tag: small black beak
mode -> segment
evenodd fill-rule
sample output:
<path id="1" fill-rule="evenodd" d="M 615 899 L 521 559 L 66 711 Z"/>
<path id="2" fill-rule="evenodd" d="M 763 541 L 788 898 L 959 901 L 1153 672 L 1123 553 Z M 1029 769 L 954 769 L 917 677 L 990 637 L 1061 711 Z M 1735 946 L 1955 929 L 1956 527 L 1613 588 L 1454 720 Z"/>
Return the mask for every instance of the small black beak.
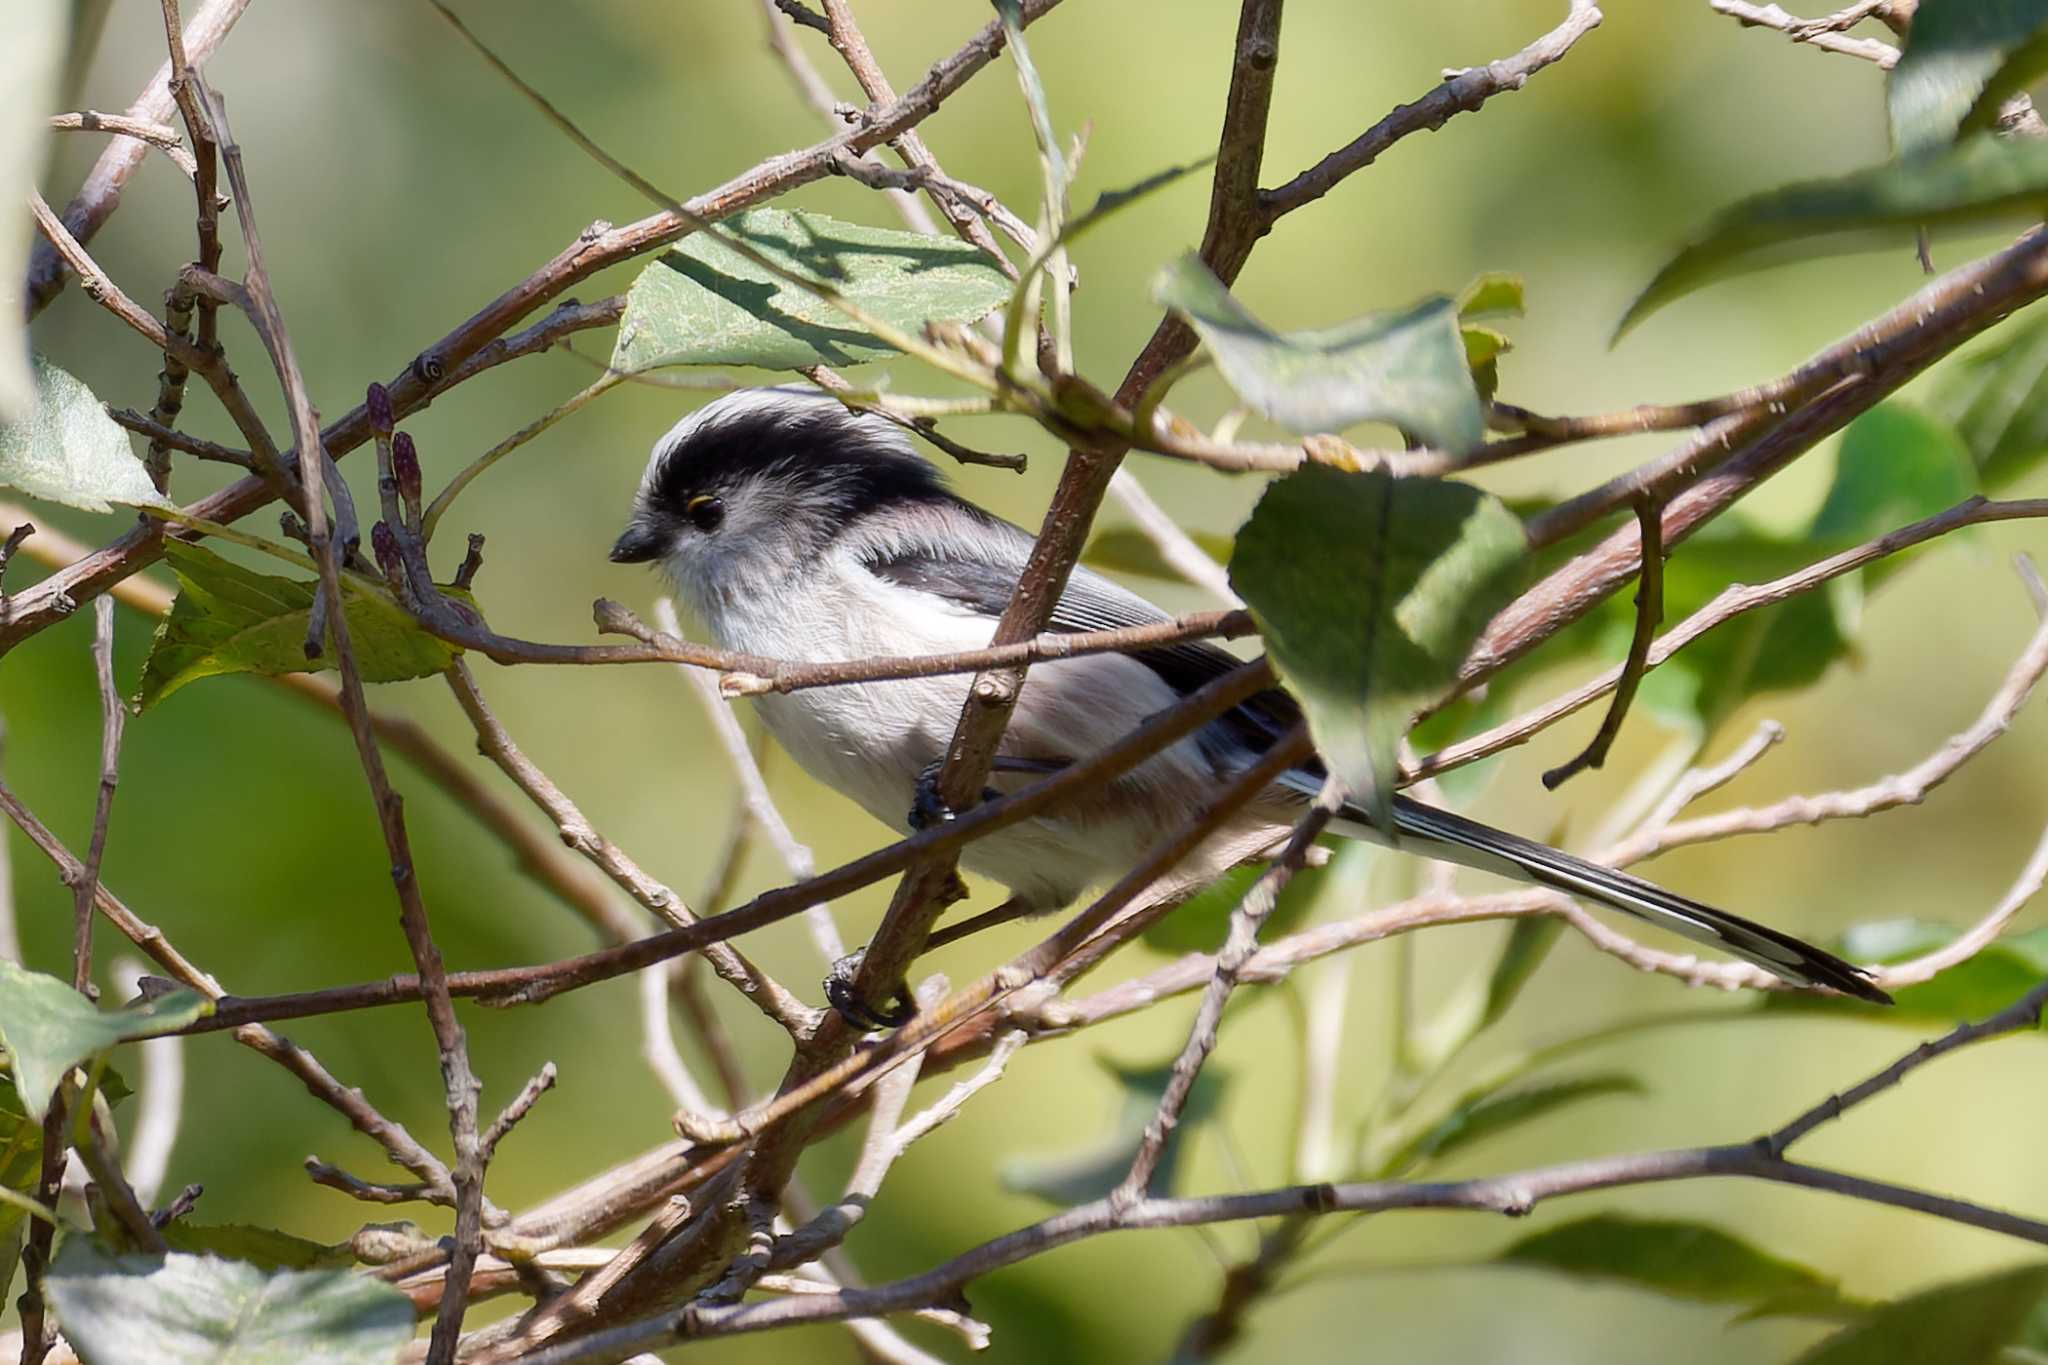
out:
<path id="1" fill-rule="evenodd" d="M 609 558 L 614 563 L 644 563 L 659 558 L 663 550 L 662 537 L 652 528 L 635 522 L 620 536 L 610 551 Z"/>

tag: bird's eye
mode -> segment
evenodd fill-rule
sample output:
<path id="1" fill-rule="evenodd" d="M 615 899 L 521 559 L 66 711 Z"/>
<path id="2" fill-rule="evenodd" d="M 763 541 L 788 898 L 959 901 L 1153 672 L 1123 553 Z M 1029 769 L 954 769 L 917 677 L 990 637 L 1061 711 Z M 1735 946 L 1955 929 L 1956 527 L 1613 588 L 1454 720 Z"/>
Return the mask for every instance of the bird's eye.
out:
<path id="1" fill-rule="evenodd" d="M 725 511 L 722 500 L 713 495 L 697 495 L 688 500 L 684 514 L 698 531 L 708 533 L 716 530 L 724 521 Z"/>

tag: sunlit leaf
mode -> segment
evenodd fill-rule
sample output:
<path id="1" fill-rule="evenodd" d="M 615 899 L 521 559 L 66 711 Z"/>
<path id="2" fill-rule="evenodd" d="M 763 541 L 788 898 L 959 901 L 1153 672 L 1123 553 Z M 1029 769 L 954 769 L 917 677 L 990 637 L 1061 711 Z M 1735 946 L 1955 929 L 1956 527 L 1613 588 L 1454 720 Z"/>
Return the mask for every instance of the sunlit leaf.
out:
<path id="1" fill-rule="evenodd" d="M 1774 1312 L 1828 1312 L 1855 1305 L 1843 1297 L 1835 1281 L 1807 1267 L 1775 1256 L 1709 1224 L 1600 1214 L 1561 1225 L 1516 1241 L 1495 1257 L 1504 1264 L 1628 1286 L 1694 1302 L 1755 1305 L 1771 1302 Z M 1948 1359 L 1936 1354 L 1922 1360 Z"/>
<path id="2" fill-rule="evenodd" d="M 56 109 L 72 6 L 63 0 L 10 0 L 6 17 L 6 40 L 0 43 L 0 203 L 8 206 L 0 239 L 0 395 L 0 423 L 27 419 L 34 409 L 36 384 L 32 375 L 22 291 L 35 229 L 24 207 L 43 170 L 49 134 L 48 118 Z M 7 482 L 4 458 L 0 455 L 0 482 Z"/>
<path id="3" fill-rule="evenodd" d="M 1940 147 L 1964 133 L 1990 128 L 2004 99 L 2033 83 L 2048 67 L 2048 0 L 1919 0 L 1899 59 L 1887 78 L 1887 102 L 1894 147 L 1903 158 Z"/>
<path id="4" fill-rule="evenodd" d="M 415 1334 L 412 1302 L 392 1286 L 343 1271 L 280 1272 L 219 1258 L 184 1254 L 110 1256 L 81 1236 L 68 1237 L 48 1276 L 48 1291 L 67 1338 L 85 1365 L 221 1365 L 390 1365 Z"/>
<path id="5" fill-rule="evenodd" d="M 612 368 L 630 372 L 670 365 L 739 365 L 773 369 L 845 364 L 891 356 L 896 352 L 818 296 L 776 276 L 706 233 L 695 233 L 646 266 L 630 288 L 611 360 Z M 763 207 L 724 221 L 722 228 L 790 271 L 824 282 L 879 321 L 915 334 L 929 321 L 977 320 L 1010 296 L 1010 282 L 979 249 L 954 239 L 846 223 L 816 214 Z"/>
<path id="6" fill-rule="evenodd" d="M 1776 1011 L 1823 1012 L 1918 1028 L 1982 1018 L 2006 1007 L 2048 978 L 2048 928 L 2005 936 L 1920 985 L 1889 988 L 1895 1003 L 1889 1008 L 1808 992 L 1772 992 L 1757 1007 Z M 1951 925 L 1906 919 L 1857 924 L 1843 935 L 1837 950 L 1850 961 L 1890 964 L 1921 957 L 1950 943 L 1960 931 Z"/>
<path id="7" fill-rule="evenodd" d="M 1089 542 L 1081 557 L 1081 562 L 1099 570 L 1136 575 L 1183 584 L 1186 578 L 1164 559 L 1152 538 L 1137 530 L 1128 528 L 1113 528 L 1096 534 Z M 1220 564 L 1228 562 L 1234 544 L 1230 537 L 1208 532 L 1194 531 L 1187 534 L 1202 551 Z"/>
<path id="8" fill-rule="evenodd" d="M 1906 162 L 1890 163 L 1837 178 L 1798 183 L 1742 200 L 1715 215 L 1701 238 L 1675 255 L 1632 303 L 1615 331 L 1616 339 L 1664 305 L 1711 282 L 1771 265 L 1869 247 L 1910 243 L 1912 231 L 1921 227 L 1984 228 L 2009 219 L 2039 218 L 2048 201 L 2048 140 L 2003 138 L 1977 133 L 1952 147 Z"/>
<path id="9" fill-rule="evenodd" d="M 145 711 L 191 681 L 221 674 L 249 672 L 273 675 L 335 668 L 332 650 L 309 662 L 303 650 L 317 582 L 257 573 L 202 547 L 171 540 L 163 548 L 181 587 L 170 613 L 159 623 L 137 695 L 137 706 Z M 345 610 L 356 660 L 365 681 L 382 682 L 429 676 L 445 670 L 460 650 L 426 631 L 390 597 L 343 578 Z"/>
<path id="10" fill-rule="evenodd" d="M 72 1068 L 118 1043 L 176 1030 L 212 1012 L 212 1004 L 192 990 L 173 990 L 151 1001 L 103 1012 L 66 983 L 0 959 L 0 1043 L 7 1047 L 20 1097 L 28 1116 L 39 1124 L 58 1084 Z"/>
<path id="11" fill-rule="evenodd" d="M 1120 1087 L 1119 1109 L 1105 1136 L 1076 1150 L 1015 1158 L 1005 1163 L 998 1176 L 1005 1188 L 1065 1207 L 1087 1202 L 1106 1196 L 1128 1173 L 1148 1121 L 1153 1117 L 1170 1080 L 1171 1066 L 1128 1068 L 1097 1058 Z M 1211 1064 L 1198 1073 L 1180 1122 L 1168 1139 L 1147 1191 L 1161 1196 L 1172 1192 L 1175 1171 L 1187 1137 L 1216 1110 L 1229 1074 Z"/>
<path id="12" fill-rule="evenodd" d="M 0 1073 L 0 1184 L 18 1194 L 31 1195 L 39 1184 L 41 1161 L 41 1124 L 29 1116 L 9 1070 Z M 0 1204 L 0 1303 L 9 1299 L 23 1244 L 27 1212 L 17 1204 Z"/>
<path id="13" fill-rule="evenodd" d="M 1460 291 L 1455 300 L 1456 311 L 1461 319 L 1488 317 L 1522 316 L 1525 310 L 1524 282 L 1521 276 L 1506 272 L 1489 272 L 1477 276 Z"/>
<path id="14" fill-rule="evenodd" d="M 1940 1286 L 1878 1308 L 1859 1322 L 1833 1335 L 1798 1357 L 1794 1365 L 1923 1365 L 1937 1361 L 1944 1365 L 1991 1365 L 2009 1359 L 2004 1350 L 2024 1331 L 2027 1319 L 2048 1292 L 2048 1265 L 2031 1265 Z"/>
<path id="15" fill-rule="evenodd" d="M 1474 638 L 1513 592 L 1526 545 L 1521 524 L 1497 499 L 1454 481 L 1396 478 L 1382 472 L 1347 473 L 1313 463 L 1270 485 L 1238 536 L 1230 568 L 1232 587 L 1252 609 L 1280 675 L 1303 703 L 1319 750 L 1355 795 L 1387 801 L 1396 743 L 1413 710 L 1449 683 Z"/>
<path id="16" fill-rule="evenodd" d="M 94 512 L 109 512 L 114 504 L 165 506 L 131 447 L 127 433 L 108 417 L 101 402 L 81 381 L 38 355 L 32 358 L 35 398 L 32 410 L 22 421 L 0 423 L 0 486 L 10 486 L 30 495 Z"/>
<path id="17" fill-rule="evenodd" d="M 1618 1071 L 1525 1086 L 1462 1101 L 1438 1122 L 1394 1153 L 1383 1167 L 1388 1176 L 1400 1174 L 1420 1161 L 1438 1159 L 1582 1101 L 1611 1095 L 1643 1093 L 1644 1087 L 1635 1077 Z"/>
<path id="18" fill-rule="evenodd" d="M 1303 433 L 1336 432 L 1366 420 L 1388 422 L 1432 446 L 1459 454 L 1474 448 L 1484 436 L 1483 416 L 1468 366 L 1455 305 L 1446 297 L 1427 299 L 1405 312 L 1368 315 L 1331 329 L 1283 334 L 1272 332 L 1251 316 L 1199 258 L 1191 254 L 1163 271 L 1153 289 L 1157 301 L 1183 314 L 1202 338 L 1224 379 L 1250 409 L 1284 426 Z"/>

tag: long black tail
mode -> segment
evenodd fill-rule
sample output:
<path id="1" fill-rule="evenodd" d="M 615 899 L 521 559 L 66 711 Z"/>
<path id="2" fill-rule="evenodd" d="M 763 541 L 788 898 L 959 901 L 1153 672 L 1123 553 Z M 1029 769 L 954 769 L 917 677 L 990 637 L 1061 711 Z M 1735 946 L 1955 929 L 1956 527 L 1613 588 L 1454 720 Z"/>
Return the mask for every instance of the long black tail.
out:
<path id="1" fill-rule="evenodd" d="M 1393 815 L 1402 848 L 1584 897 L 1742 958 L 1798 986 L 1823 986 L 1873 1003 L 1893 1003 L 1862 970 L 1827 952 L 1774 929 L 1686 898 L 1628 873 L 1611 869 L 1449 812 L 1396 795 Z M 1364 809 L 1347 807 L 1338 828 L 1384 844 Z"/>

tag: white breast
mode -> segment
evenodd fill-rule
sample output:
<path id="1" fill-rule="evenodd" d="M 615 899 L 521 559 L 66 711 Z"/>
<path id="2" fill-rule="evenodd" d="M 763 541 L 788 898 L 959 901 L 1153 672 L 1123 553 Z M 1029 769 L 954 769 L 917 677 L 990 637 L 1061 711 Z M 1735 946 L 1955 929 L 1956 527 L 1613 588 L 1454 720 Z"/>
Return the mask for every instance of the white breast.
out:
<path id="1" fill-rule="evenodd" d="M 972 679 L 961 675 L 820 687 L 754 699 L 771 734 L 807 772 L 848 796 L 893 829 L 905 833 L 919 773 L 945 753 Z M 989 645 L 993 622 L 941 598 L 880 579 L 842 550 L 826 558 L 818 573 L 769 593 L 732 593 L 707 623 L 722 647 L 779 658 L 817 662 L 977 649 Z M 1191 739 L 1152 759 L 1126 780 L 1131 795 L 1144 794 L 1134 814 L 1121 806 L 1026 821 L 965 848 L 962 862 L 1048 910 L 1063 906 L 1088 886 L 1118 876 L 1195 803 L 1215 779 L 1209 764 Z M 1177 696 L 1154 671 L 1127 657 L 1107 654 L 1034 666 L 1001 749 L 1005 754 L 1060 761 L 1084 758 L 1109 745 Z M 990 785 L 1009 791 L 1035 778 L 999 774 Z"/>

